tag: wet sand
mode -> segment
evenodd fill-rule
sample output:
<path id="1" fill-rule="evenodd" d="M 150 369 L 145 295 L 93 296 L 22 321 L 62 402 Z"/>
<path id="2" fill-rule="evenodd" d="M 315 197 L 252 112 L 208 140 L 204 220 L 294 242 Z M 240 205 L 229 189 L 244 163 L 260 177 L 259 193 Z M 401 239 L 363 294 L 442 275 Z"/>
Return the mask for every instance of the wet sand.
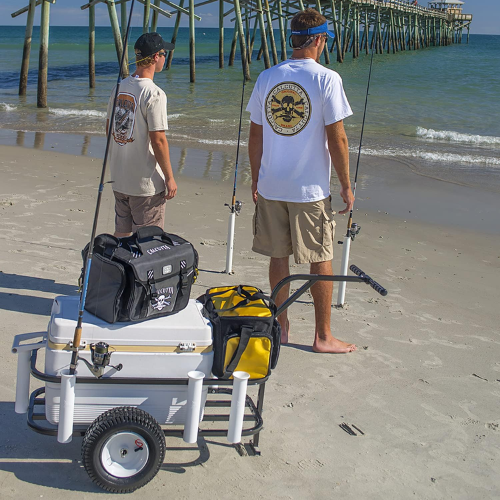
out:
<path id="1" fill-rule="evenodd" d="M 500 337 L 497 283 L 500 276 L 500 240 L 498 228 L 498 200 L 474 188 L 422 177 L 397 162 L 369 162 L 359 180 L 355 220 L 363 229 L 351 248 L 351 261 L 389 289 L 389 295 L 383 298 L 366 285 L 348 286 L 344 309 L 331 308 L 335 336 L 358 345 L 359 351 L 346 355 L 319 355 L 311 352 L 315 316 L 309 294 L 290 308 L 291 343 L 282 347 L 279 363 L 267 386 L 260 457 L 242 457 L 223 439 L 200 440 L 199 447 L 168 437 L 165 464 L 155 480 L 129 498 L 292 498 L 381 498 L 472 499 L 499 498 L 500 422 L 498 411 L 500 392 Z M 14 334 L 45 330 L 53 297 L 62 294 L 75 294 L 81 264 L 80 252 L 90 238 L 101 160 L 16 146 L 0 146 L 0 337 L 2 341 L 0 372 L 0 412 L 3 417 L 0 452 L 0 476 L 4 498 L 51 497 L 93 498 L 102 492 L 93 486 L 80 464 L 80 438 L 67 445 L 28 430 L 24 416 L 14 414 L 16 357 L 9 352 Z M 236 223 L 234 275 L 224 275 L 228 210 L 223 205 L 231 199 L 231 170 L 217 165 L 224 152 L 213 150 L 211 175 L 198 178 L 187 175 L 205 168 L 209 152 L 187 148 L 182 169 L 178 168 L 182 149 L 174 161 L 180 194 L 167 204 L 167 230 L 192 240 L 200 255 L 200 276 L 191 293 L 195 297 L 211 286 L 246 283 L 268 290 L 266 258 L 250 252 L 252 204 L 248 187 L 242 177 L 237 197 L 245 203 Z M 113 231 L 112 189 L 106 185 L 98 232 Z M 342 238 L 347 218 L 337 216 L 337 240 Z M 345 421 L 358 435 L 350 435 L 339 426 Z M 342 209 L 338 193 L 333 193 L 334 209 Z M 341 253 L 339 245 L 333 267 L 338 271 Z M 306 266 L 291 266 L 294 273 L 307 272 Z"/>

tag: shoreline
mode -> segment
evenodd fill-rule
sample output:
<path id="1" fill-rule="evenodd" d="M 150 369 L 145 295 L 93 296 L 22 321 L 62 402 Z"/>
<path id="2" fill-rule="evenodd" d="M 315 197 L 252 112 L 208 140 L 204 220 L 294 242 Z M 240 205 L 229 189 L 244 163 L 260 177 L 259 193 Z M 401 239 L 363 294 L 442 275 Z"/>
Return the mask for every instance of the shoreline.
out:
<path id="1" fill-rule="evenodd" d="M 359 212 L 391 214 L 402 220 L 412 220 L 435 225 L 437 230 L 447 227 L 462 228 L 475 233 L 500 234 L 500 198 L 496 184 L 489 190 L 467 184 L 461 180 L 434 175 L 419 167 L 418 163 L 404 159 L 369 156 L 362 156 L 356 194 L 355 213 Z M 194 143 L 190 141 L 181 141 L 169 138 L 171 158 L 174 174 L 212 182 L 233 183 L 234 177 L 236 146 Z M 105 136 L 87 134 L 28 132 L 0 129 L 0 147 L 21 147 L 28 150 L 45 151 L 102 161 L 105 145 Z M 239 192 L 250 187 L 251 172 L 245 144 L 241 147 L 237 183 Z M 332 194 L 335 210 L 339 210 L 338 190 L 334 174 L 332 180 Z M 355 173 L 357 155 L 350 153 L 351 182 Z M 228 198 L 230 189 L 228 185 Z"/>

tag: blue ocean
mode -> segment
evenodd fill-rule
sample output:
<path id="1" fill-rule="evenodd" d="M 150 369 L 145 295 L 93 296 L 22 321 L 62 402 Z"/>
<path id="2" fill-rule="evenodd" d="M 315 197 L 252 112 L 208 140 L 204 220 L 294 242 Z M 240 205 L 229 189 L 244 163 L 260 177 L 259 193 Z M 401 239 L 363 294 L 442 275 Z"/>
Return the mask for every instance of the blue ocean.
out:
<path id="1" fill-rule="evenodd" d="M 500 191 L 500 36 L 472 35 L 467 45 L 465 35 L 461 44 L 374 56 L 361 159 L 368 157 L 397 159 L 410 168 L 434 177 Z M 59 139 L 45 142 L 55 149 L 100 157 L 103 153 L 105 112 L 110 92 L 117 79 L 118 65 L 111 28 L 96 27 L 96 89 L 88 89 L 88 28 L 51 26 L 49 43 L 48 109 L 38 109 L 36 105 L 39 27 L 34 28 L 27 96 L 18 97 L 18 88 L 25 29 L 21 26 L 2 26 L 0 30 L 0 142 L 4 144 L 16 143 L 30 146 L 37 141 L 43 145 L 43 134 Z M 218 29 L 196 28 L 196 83 L 189 83 L 189 33 L 187 28 L 180 28 L 171 68 L 155 76 L 155 82 L 167 92 L 169 120 L 168 138 L 173 146 L 205 149 L 225 156 L 218 166 L 214 164 L 211 176 L 220 176 L 235 155 L 243 80 L 238 51 L 234 66 L 227 66 L 233 30 L 225 29 L 225 69 L 218 68 Z M 340 74 L 354 113 L 345 123 L 352 153 L 358 152 L 370 61 L 370 55 L 363 54 L 356 60 L 348 53 L 345 63 L 339 65 L 333 52 L 329 67 Z M 245 84 L 245 103 L 250 96 L 255 80 L 264 67 L 263 60 L 256 60 L 258 44 L 256 43 L 251 66 L 252 81 Z M 243 114 L 242 146 L 246 145 L 248 113 Z M 241 181 L 248 180 L 248 162 L 243 158 Z M 168 40 L 172 35 L 173 28 L 159 28 L 160 33 Z M 142 32 L 142 28 L 133 28 L 130 39 L 135 40 Z M 189 175 L 204 175 L 205 165 Z M 279 32 L 274 31 L 280 56 Z M 128 53 L 133 60 L 133 44 L 129 44 Z"/>

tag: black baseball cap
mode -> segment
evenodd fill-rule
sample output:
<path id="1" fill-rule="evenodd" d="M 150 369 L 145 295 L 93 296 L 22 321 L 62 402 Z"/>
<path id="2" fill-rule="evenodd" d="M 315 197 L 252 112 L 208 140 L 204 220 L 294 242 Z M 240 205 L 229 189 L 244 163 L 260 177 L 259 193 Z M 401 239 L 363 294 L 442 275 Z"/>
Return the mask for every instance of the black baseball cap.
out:
<path id="1" fill-rule="evenodd" d="M 162 49 L 169 50 L 173 50 L 175 47 L 175 45 L 164 40 L 159 33 L 155 32 L 147 33 L 140 36 L 137 40 L 134 46 L 135 53 L 140 56 L 144 58 L 148 57 L 158 52 Z"/>

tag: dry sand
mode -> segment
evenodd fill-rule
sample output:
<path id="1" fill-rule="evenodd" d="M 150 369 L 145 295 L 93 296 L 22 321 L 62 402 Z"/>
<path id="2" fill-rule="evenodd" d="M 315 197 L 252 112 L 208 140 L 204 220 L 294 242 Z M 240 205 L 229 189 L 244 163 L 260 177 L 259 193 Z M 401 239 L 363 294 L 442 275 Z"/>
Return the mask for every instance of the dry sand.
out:
<path id="1" fill-rule="evenodd" d="M 453 216 L 482 197 L 472 189 L 434 181 L 396 168 L 389 182 L 387 169 L 369 170 L 376 180 L 369 198 L 361 188 L 356 219 L 363 231 L 352 245 L 351 260 L 390 290 L 385 299 L 365 285 L 348 286 L 344 309 L 331 308 L 336 337 L 358 344 L 359 351 L 348 355 L 317 355 L 311 351 L 314 317 L 310 295 L 290 307 L 291 343 L 282 347 L 279 363 L 267 386 L 260 457 L 242 457 L 223 439 L 200 440 L 200 448 L 168 437 L 165 464 L 155 480 L 128 498 L 355 499 L 419 498 L 426 499 L 491 499 L 500 497 L 500 415 L 500 341 L 498 284 L 500 261 L 500 238 L 490 229 L 499 223 L 493 209 L 481 211 L 483 233 L 471 232 L 469 222 Z M 39 435 L 27 429 L 25 417 L 14 413 L 16 357 L 9 352 L 14 334 L 45 330 L 53 297 L 62 294 L 75 294 L 81 263 L 80 252 L 89 238 L 101 165 L 99 160 L 21 148 L 0 146 L 0 336 L 3 348 L 0 352 L 0 413 L 2 417 L 0 448 L 1 498 L 93 498 L 104 494 L 92 484 L 80 463 L 80 438 L 67 445 L 58 444 L 55 438 Z M 166 230 L 186 237 L 199 249 L 201 273 L 191 295 L 198 295 L 210 286 L 238 283 L 253 284 L 267 290 L 267 259 L 250 252 L 252 207 L 248 188 L 241 188 L 237 196 L 245 203 L 237 222 L 233 276 L 221 274 L 224 264 L 230 184 L 191 179 L 178 175 L 179 195 L 168 203 Z M 113 231 L 111 189 L 106 187 L 98 232 Z M 344 422 L 363 431 L 352 437 L 338 426 Z M 343 234 L 346 218 L 337 217 L 338 240 Z M 431 225 L 432 206 L 440 207 L 438 219 Z M 308 272 L 305 266 L 292 266 L 292 272 Z M 390 214 L 377 209 L 392 203 Z M 333 263 L 339 269 L 340 249 Z M 437 191 L 447 201 L 440 206 Z M 420 221 L 414 213 L 422 208 Z"/>

